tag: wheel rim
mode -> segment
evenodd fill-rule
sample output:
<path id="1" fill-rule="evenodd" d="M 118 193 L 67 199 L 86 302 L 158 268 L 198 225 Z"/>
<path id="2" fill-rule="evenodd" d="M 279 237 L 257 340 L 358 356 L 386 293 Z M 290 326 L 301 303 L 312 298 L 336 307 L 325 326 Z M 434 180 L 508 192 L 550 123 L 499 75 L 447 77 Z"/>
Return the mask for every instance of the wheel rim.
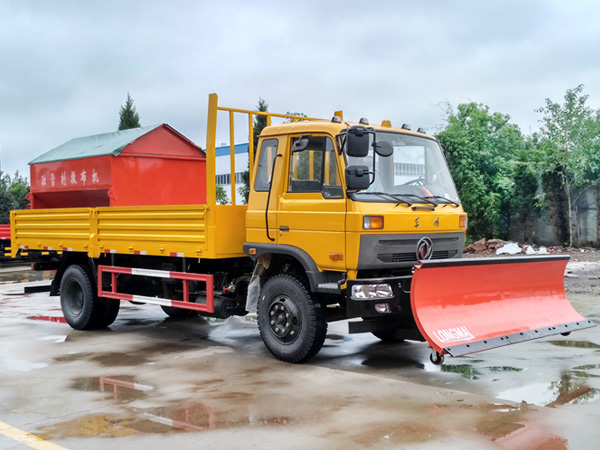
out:
<path id="1" fill-rule="evenodd" d="M 288 296 L 281 296 L 274 300 L 269 309 L 269 323 L 270 329 L 279 342 L 286 344 L 295 341 L 299 335 L 302 323 L 300 312 L 296 304 Z"/>
<path id="2" fill-rule="evenodd" d="M 67 284 L 66 295 L 66 301 L 70 312 L 75 316 L 79 315 L 83 309 L 84 299 L 84 294 L 83 290 L 78 282 L 72 280 Z"/>

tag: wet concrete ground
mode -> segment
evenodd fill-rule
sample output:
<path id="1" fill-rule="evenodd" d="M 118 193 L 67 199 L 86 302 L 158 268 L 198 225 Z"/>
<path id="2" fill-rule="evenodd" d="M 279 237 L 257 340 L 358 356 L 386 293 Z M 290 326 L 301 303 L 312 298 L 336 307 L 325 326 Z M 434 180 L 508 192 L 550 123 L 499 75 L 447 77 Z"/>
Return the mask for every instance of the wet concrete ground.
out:
<path id="1" fill-rule="evenodd" d="M 71 449 L 124 448 L 136 449 L 241 448 L 370 448 L 463 449 L 524 448 L 563 449 L 596 448 L 600 435 L 600 328 L 596 328 L 497 349 L 461 358 L 447 358 L 444 366 L 431 365 L 426 343 L 383 344 L 370 335 L 348 335 L 345 322 L 331 324 L 324 349 L 306 365 L 290 365 L 273 360 L 262 344 L 254 321 L 234 317 L 222 323 L 209 323 L 202 319 L 170 320 L 158 307 L 124 304 L 115 324 L 106 330 L 87 332 L 73 330 L 62 320 L 58 298 L 41 293 L 23 295 L 23 285 L 0 279 L 0 306 L 0 421 Z M 600 306 L 594 282 L 581 283 L 581 278 L 598 277 L 600 265 L 571 267 L 566 280 L 571 301 L 582 314 L 600 324 Z M 0 449 L 19 449 L 28 447 L 0 434 Z M 18 280 L 30 279 L 19 273 Z"/>

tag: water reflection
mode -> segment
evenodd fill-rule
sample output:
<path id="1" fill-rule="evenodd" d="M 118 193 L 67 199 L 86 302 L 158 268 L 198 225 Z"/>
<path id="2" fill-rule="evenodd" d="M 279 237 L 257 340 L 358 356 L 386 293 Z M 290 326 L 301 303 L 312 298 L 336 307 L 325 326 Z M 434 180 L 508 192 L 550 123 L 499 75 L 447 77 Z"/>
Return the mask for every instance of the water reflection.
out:
<path id="1" fill-rule="evenodd" d="M 501 398 L 518 402 L 522 401 L 540 406 L 547 406 L 552 407 L 560 405 L 588 403 L 600 399 L 600 389 L 593 388 L 588 385 L 585 380 L 589 375 L 576 371 L 568 371 L 561 374 L 560 380 L 547 383 L 542 382 L 532 383 L 516 388 L 509 389 L 499 393 L 498 396 Z"/>
<path id="2" fill-rule="evenodd" d="M 600 345 L 594 343 L 582 341 L 566 340 L 552 340 L 547 342 L 556 346 L 564 347 L 579 348 L 600 349 Z"/>

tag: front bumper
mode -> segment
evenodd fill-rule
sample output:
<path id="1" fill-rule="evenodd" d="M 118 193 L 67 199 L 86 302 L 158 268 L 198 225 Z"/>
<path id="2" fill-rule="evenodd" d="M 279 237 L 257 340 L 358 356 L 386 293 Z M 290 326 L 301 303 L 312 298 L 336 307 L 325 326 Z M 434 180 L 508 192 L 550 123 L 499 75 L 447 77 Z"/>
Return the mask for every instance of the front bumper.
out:
<path id="1" fill-rule="evenodd" d="M 408 316 L 412 317 L 412 313 L 410 303 L 410 287 L 412 275 L 398 277 L 380 278 L 358 279 L 347 281 L 346 297 L 346 310 L 347 318 L 354 318 L 358 317 L 367 318 L 377 318 L 399 316 Z M 388 298 L 380 298 L 360 299 L 352 297 L 353 287 L 363 285 L 384 285 L 385 283 L 391 287 L 392 295 Z M 387 307 L 382 306 L 387 303 Z"/>

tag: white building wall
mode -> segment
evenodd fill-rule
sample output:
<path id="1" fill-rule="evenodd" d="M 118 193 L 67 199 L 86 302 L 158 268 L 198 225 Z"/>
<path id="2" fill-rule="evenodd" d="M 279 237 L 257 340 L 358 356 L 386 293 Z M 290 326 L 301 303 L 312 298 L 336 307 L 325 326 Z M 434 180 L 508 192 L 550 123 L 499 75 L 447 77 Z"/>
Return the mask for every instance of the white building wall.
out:
<path id="1" fill-rule="evenodd" d="M 230 155 L 216 156 L 216 166 L 217 184 L 221 185 L 226 191 L 230 203 L 231 201 L 231 183 L 225 183 L 221 181 L 219 175 L 227 175 L 231 173 L 230 162 Z M 235 173 L 239 179 L 240 174 L 248 170 L 248 153 L 235 153 Z M 238 190 L 243 184 L 239 180 L 235 183 L 236 199 L 236 203 L 241 204 L 242 202 Z"/>

